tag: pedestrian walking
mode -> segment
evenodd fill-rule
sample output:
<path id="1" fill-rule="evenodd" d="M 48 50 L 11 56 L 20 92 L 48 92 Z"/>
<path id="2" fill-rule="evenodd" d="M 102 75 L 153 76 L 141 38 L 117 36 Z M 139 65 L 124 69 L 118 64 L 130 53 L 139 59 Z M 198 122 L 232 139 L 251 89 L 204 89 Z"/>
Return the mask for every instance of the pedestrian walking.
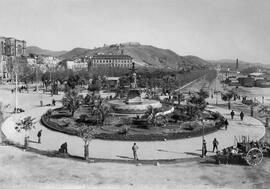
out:
<path id="1" fill-rule="evenodd" d="M 228 102 L 228 108 L 230 111 L 231 108 L 231 104 L 229 100 Z"/>
<path id="2" fill-rule="evenodd" d="M 43 102 L 44 101 L 40 100 L 40 106 L 43 107 Z"/>
<path id="3" fill-rule="evenodd" d="M 244 115 L 245 114 L 241 111 L 240 113 L 240 117 L 241 121 L 243 121 Z"/>
<path id="4" fill-rule="evenodd" d="M 225 124 L 225 130 L 227 130 L 228 124 L 229 124 L 227 119 L 226 118 L 224 122 Z"/>
<path id="5" fill-rule="evenodd" d="M 134 145 L 132 147 L 133 154 L 134 160 L 138 160 L 137 152 L 139 148 L 136 144 L 135 142 Z"/>
<path id="6" fill-rule="evenodd" d="M 207 148 L 205 139 L 203 140 L 202 151 L 202 157 L 205 157 L 207 153 Z"/>
<path id="7" fill-rule="evenodd" d="M 233 110 L 232 110 L 230 114 L 231 115 L 231 119 L 233 119 L 235 114 Z"/>
<path id="8" fill-rule="evenodd" d="M 41 143 L 41 140 L 42 130 L 39 130 L 37 134 L 38 139 L 38 143 Z"/>
<path id="9" fill-rule="evenodd" d="M 55 99 L 52 99 L 52 104 L 54 107 L 56 103 Z"/>
<path id="10" fill-rule="evenodd" d="M 219 143 L 216 138 L 214 138 L 213 143 L 213 152 L 214 152 L 216 148 L 216 151 L 218 151 L 218 147 Z"/>

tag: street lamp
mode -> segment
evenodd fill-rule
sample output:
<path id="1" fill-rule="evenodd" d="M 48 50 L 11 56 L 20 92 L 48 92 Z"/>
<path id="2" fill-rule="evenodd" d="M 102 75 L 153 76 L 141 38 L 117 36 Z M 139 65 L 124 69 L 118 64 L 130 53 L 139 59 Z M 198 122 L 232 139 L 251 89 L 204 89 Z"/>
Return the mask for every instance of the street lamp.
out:
<path id="1" fill-rule="evenodd" d="M 15 38 L 15 43 L 14 47 L 15 45 L 14 52 L 14 66 L 12 72 L 14 69 L 15 73 L 15 113 L 14 111 L 15 115 L 17 113 L 18 103 L 17 93 L 18 91 L 18 66 L 17 57 L 16 50 L 17 52 L 17 47 L 16 43 L 17 41 Z M 13 54 L 10 48 L 10 52 L 11 53 L 7 54 L 7 57 L 11 58 L 11 62 L 9 63 L 13 64 L 13 60 L 12 56 Z M 13 79 L 13 75 L 12 73 L 12 77 Z"/>
<path id="2" fill-rule="evenodd" d="M 202 157 L 204 157 L 206 149 L 205 145 L 206 145 L 204 141 L 205 141 L 204 136 L 204 122 L 202 116 L 200 120 L 202 123 Z"/>
<path id="3" fill-rule="evenodd" d="M 15 88 L 16 86 L 15 93 L 15 113 L 17 113 L 18 103 L 17 93 L 18 91 L 17 92 L 18 88 L 18 75 L 17 77 L 18 71 L 18 66 L 17 62 L 16 53 L 15 54 Z M 15 46 L 16 44 L 16 39 L 15 41 Z M 16 47 L 15 50 L 16 52 Z"/>
<path id="4" fill-rule="evenodd" d="M 204 122 L 203 118 L 201 119 L 202 125 L 202 142 L 204 142 L 204 132 L 205 134 L 204 129 Z"/>

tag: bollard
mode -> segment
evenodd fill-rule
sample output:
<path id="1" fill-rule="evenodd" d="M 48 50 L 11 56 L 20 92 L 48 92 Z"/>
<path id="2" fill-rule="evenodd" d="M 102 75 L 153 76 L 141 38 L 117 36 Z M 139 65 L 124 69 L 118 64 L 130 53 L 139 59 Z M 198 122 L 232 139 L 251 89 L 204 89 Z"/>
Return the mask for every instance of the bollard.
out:
<path id="1" fill-rule="evenodd" d="M 266 117 L 266 120 L 265 127 L 268 127 L 269 121 L 269 117 Z"/>

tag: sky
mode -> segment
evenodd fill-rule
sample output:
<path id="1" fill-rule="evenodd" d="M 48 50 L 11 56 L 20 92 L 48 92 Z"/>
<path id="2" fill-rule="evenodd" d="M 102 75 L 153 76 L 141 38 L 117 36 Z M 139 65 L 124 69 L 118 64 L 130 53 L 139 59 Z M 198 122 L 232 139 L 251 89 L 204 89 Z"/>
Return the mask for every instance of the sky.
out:
<path id="1" fill-rule="evenodd" d="M 125 42 L 139 42 L 146 45 L 152 45 L 161 48 L 170 49 L 181 55 L 195 55 L 208 60 L 229 59 L 234 59 L 238 58 L 241 60 L 270 64 L 270 0 L 0 0 L 0 36 L 13 37 L 25 40 L 28 46 L 34 45 L 45 49 L 54 50 L 70 50 L 76 47 L 91 48 L 102 46 L 105 44 L 111 44 Z"/>

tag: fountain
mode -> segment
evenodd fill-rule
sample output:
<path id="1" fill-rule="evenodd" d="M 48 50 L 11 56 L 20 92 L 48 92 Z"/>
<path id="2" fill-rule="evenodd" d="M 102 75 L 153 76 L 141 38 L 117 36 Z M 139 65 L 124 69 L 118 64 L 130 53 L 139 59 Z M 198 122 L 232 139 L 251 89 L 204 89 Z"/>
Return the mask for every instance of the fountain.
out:
<path id="1" fill-rule="evenodd" d="M 145 113 L 145 112 L 150 105 L 154 108 L 160 108 L 163 106 L 162 105 L 159 101 L 155 100 L 145 99 L 142 98 L 140 89 L 137 86 L 137 76 L 135 67 L 135 63 L 132 63 L 132 67 L 131 71 L 132 77 L 131 85 L 126 98 L 124 99 L 116 100 L 112 100 L 108 102 L 117 114 L 128 115 L 136 115 Z"/>

